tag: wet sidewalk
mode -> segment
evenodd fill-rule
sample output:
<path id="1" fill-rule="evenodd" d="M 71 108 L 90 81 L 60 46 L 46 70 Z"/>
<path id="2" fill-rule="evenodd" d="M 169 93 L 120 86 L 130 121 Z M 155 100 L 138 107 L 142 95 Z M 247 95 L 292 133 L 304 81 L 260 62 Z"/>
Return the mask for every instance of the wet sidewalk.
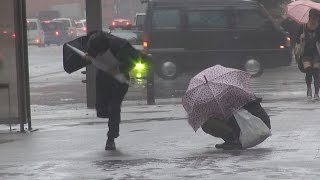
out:
<path id="1" fill-rule="evenodd" d="M 273 135 L 259 146 L 248 150 L 224 151 L 215 149 L 214 145 L 222 141 L 212 137 L 199 130 L 196 134 L 187 123 L 185 113 L 181 105 L 175 104 L 148 106 L 144 105 L 134 106 L 124 106 L 123 110 L 120 136 L 116 141 L 117 151 L 111 152 L 104 151 L 107 128 L 106 121 L 96 118 L 94 110 L 87 110 L 83 104 L 68 105 L 55 107 L 43 106 L 32 106 L 33 118 L 33 126 L 37 131 L 30 133 L 8 133 L 5 127 L 1 126 L 0 141 L 0 179 L 37 179 L 41 180 L 52 179 L 143 179 L 276 179 L 318 179 L 320 175 L 320 125 L 319 120 L 320 108 L 320 102 L 307 102 L 303 96 L 297 96 L 294 101 L 266 101 L 263 105 L 271 117 Z"/>

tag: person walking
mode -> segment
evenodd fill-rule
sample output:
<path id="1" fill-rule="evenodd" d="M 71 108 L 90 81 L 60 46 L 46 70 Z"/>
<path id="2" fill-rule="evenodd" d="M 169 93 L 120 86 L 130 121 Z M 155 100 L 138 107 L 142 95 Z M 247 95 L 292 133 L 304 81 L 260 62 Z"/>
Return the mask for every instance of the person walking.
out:
<path id="1" fill-rule="evenodd" d="M 307 23 L 305 25 L 301 26 L 297 34 L 297 40 L 296 38 L 297 44 L 305 43 L 304 44 L 303 54 L 301 55 L 301 59 L 305 73 L 306 74 L 305 79 L 307 87 L 307 96 L 308 100 L 312 100 L 312 79 L 314 82 L 314 97 L 313 95 L 314 100 L 319 100 L 319 80 L 320 60 L 320 56 L 318 48 L 319 48 L 320 34 L 320 28 L 319 24 L 320 16 L 319 12 L 317 10 L 311 9 L 309 12 L 309 19 Z"/>
<path id="2" fill-rule="evenodd" d="M 144 54 L 137 50 L 132 47 L 129 42 L 123 39 L 102 31 L 96 31 L 88 34 L 87 52 L 88 56 L 92 56 L 88 58 L 89 62 L 91 57 L 95 58 L 102 55 L 106 53 L 111 53 L 115 58 L 118 63 L 116 67 L 107 71 L 98 68 L 96 76 L 96 104 L 95 106 L 98 118 L 109 118 L 108 125 L 109 130 L 107 134 L 108 138 L 105 146 L 105 150 L 116 150 L 115 140 L 119 135 L 119 128 L 121 120 L 121 105 L 123 100 L 125 96 L 128 91 L 129 72 L 134 68 L 136 58 L 143 62 L 147 64 L 147 58 Z M 119 77 L 123 78 L 121 79 L 117 78 L 118 75 L 123 75 Z M 110 59 L 102 59 L 110 62 Z"/>

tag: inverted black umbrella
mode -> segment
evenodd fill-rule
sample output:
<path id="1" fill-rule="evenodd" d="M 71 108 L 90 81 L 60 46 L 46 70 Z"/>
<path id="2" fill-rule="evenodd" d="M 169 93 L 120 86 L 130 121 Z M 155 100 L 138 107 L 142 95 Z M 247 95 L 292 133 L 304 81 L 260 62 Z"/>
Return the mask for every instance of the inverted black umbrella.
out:
<path id="1" fill-rule="evenodd" d="M 117 37 L 105 32 L 97 31 L 87 36 L 81 37 L 67 43 L 63 47 L 63 62 L 64 68 L 67 73 L 71 73 L 76 71 L 88 65 L 92 62 L 94 66 L 104 71 L 108 72 L 108 69 L 114 69 L 113 67 L 117 66 L 121 73 L 126 74 L 135 69 L 140 70 L 139 67 L 142 66 L 149 66 L 149 61 L 147 57 L 143 53 L 131 46 L 131 45 L 127 40 Z M 88 54 L 87 58 L 92 57 L 89 61 L 84 58 L 84 53 Z"/>
<path id="2" fill-rule="evenodd" d="M 86 52 L 87 48 L 88 37 L 87 36 L 83 36 L 73 40 L 63 45 L 63 62 L 64 70 L 69 74 L 74 72 L 90 64 L 90 62 L 89 62 L 84 59 L 77 53 L 66 44 L 68 44 L 84 52 Z"/>

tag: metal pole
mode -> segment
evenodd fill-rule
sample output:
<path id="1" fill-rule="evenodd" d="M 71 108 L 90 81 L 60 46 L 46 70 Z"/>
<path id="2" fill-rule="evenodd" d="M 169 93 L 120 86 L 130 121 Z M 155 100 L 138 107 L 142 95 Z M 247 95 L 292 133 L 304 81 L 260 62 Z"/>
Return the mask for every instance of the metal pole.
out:
<path id="1" fill-rule="evenodd" d="M 102 30 L 102 17 L 101 0 L 86 0 L 86 16 L 88 33 L 89 33 L 95 30 Z M 96 88 L 95 89 L 96 82 L 96 78 L 95 80 L 96 74 L 96 68 L 92 65 L 86 67 L 86 80 L 87 100 L 87 107 L 90 108 L 95 108 Z"/>
<path id="2" fill-rule="evenodd" d="M 22 39 L 23 47 L 24 51 L 23 51 L 25 74 L 25 94 L 26 114 L 28 126 L 28 130 L 31 131 L 32 129 L 31 117 L 30 96 L 30 89 L 29 72 L 29 68 L 28 53 L 27 48 L 28 50 L 27 37 L 27 27 L 26 18 L 27 20 L 26 13 L 26 0 L 21 0 L 21 5 L 22 19 L 21 17 L 22 23 L 22 31 L 23 35 L 21 41 Z"/>
<path id="3" fill-rule="evenodd" d="M 16 44 L 16 52 L 17 66 L 18 78 L 17 83 L 19 91 L 18 100 L 19 98 L 19 114 L 21 119 L 20 126 L 20 132 L 24 132 L 24 124 L 31 121 L 30 108 L 29 78 L 28 63 L 27 57 L 28 57 L 27 49 L 26 32 L 26 27 L 25 4 L 25 0 L 18 0 L 14 1 L 15 13 L 15 22 Z M 30 126 L 31 129 L 31 123 Z"/>
<path id="4" fill-rule="evenodd" d="M 150 62 L 149 67 L 147 75 L 147 104 L 149 105 L 153 105 L 155 104 L 155 100 L 154 85 L 154 65 L 152 59 L 152 57 L 149 53 L 148 57 L 151 61 L 151 64 Z"/>

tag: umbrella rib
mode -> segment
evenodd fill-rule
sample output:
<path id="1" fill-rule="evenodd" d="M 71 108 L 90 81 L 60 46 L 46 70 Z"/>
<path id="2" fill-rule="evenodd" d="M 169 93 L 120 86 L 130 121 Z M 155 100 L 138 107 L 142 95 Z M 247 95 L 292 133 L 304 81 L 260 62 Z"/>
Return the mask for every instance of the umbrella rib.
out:
<path id="1" fill-rule="evenodd" d="M 225 113 L 219 103 L 217 103 L 220 109 L 224 116 L 225 118 Z M 209 87 L 209 84 L 206 83 L 205 86 L 208 86 L 208 87 L 211 91 L 210 85 Z M 192 106 L 191 114 L 192 113 L 194 109 Z M 201 86 L 197 86 L 197 88 L 199 87 Z"/>
<path id="2" fill-rule="evenodd" d="M 248 93 L 248 92 L 241 88 L 233 85 L 230 85 L 230 86 L 240 89 L 240 90 L 245 92 Z M 254 98 L 254 95 L 255 94 L 249 93 L 253 95 Z M 222 112 L 224 110 L 219 106 L 221 108 Z M 228 92 L 223 93 L 226 94 Z M 243 107 L 242 105 L 239 109 L 242 107 Z M 224 111 L 223 114 L 225 115 Z M 209 86 L 209 88 L 210 88 L 210 87 Z"/>

